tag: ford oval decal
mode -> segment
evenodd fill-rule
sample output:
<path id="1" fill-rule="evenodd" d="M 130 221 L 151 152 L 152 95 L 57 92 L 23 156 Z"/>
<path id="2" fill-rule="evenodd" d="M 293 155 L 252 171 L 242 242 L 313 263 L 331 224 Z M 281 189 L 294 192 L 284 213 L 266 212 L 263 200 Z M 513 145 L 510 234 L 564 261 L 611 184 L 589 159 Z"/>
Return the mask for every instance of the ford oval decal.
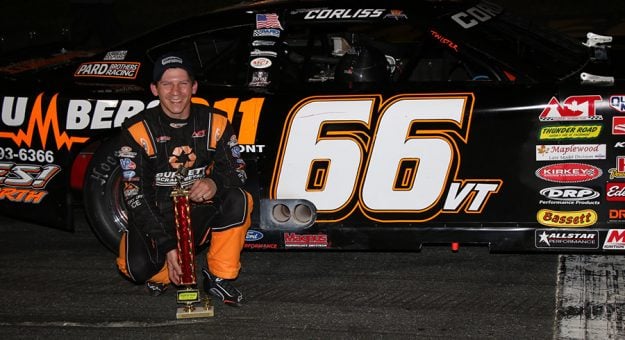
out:
<path id="1" fill-rule="evenodd" d="M 264 236 L 262 232 L 254 230 L 248 230 L 246 234 L 245 242 L 246 241 L 251 241 L 249 242 L 256 241 L 257 241 L 263 238 L 263 236 Z"/>

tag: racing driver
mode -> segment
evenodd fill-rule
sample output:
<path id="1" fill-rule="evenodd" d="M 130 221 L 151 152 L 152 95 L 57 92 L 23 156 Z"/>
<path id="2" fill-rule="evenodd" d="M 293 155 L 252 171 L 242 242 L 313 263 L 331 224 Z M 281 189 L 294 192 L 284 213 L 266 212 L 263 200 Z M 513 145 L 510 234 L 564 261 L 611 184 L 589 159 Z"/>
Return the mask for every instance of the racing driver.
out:
<path id="1" fill-rule="evenodd" d="M 189 190 L 190 214 L 196 249 L 208 244 L 206 255 L 207 267 L 202 269 L 204 289 L 228 305 L 239 306 L 242 300 L 242 293 L 231 283 L 238 275 L 240 267 L 240 255 L 251 220 L 252 196 L 241 188 L 246 179 L 245 164 L 241 158 L 237 139 L 224 112 L 200 104 L 190 103 L 198 88 L 191 63 L 181 54 L 172 53 L 161 57 L 155 62 L 151 92 L 160 99 L 160 106 L 148 109 L 123 123 L 120 149 L 116 153 L 123 172 L 123 194 L 129 213 L 129 226 L 121 239 L 117 264 L 121 273 L 137 284 L 145 282 L 149 293 L 154 296 L 162 294 L 170 283 L 178 285 L 182 274 L 178 259 L 173 203 L 170 194 L 177 182 Z M 188 170 L 181 174 L 180 168 Z"/>

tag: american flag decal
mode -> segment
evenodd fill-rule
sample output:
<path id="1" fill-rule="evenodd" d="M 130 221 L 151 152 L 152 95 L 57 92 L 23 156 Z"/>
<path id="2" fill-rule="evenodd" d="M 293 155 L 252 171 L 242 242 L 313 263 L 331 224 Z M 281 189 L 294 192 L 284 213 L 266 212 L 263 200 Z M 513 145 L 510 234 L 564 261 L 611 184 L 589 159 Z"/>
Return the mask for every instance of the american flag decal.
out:
<path id="1" fill-rule="evenodd" d="M 257 14 L 256 17 L 256 29 L 269 28 L 276 28 L 282 30 L 284 30 L 283 29 L 280 23 L 279 18 L 277 14 Z"/>

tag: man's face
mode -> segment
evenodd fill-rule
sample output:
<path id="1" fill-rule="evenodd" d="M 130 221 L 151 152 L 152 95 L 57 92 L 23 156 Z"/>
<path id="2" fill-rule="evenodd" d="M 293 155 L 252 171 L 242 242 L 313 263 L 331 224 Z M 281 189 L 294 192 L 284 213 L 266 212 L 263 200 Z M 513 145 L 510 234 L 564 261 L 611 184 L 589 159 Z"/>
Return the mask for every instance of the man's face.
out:
<path id="1" fill-rule="evenodd" d="M 166 70 L 160 80 L 155 84 L 151 84 L 152 93 L 160 98 L 160 104 L 164 112 L 170 117 L 178 119 L 184 119 L 188 118 L 190 111 L 191 97 L 196 93 L 197 87 L 197 82 L 191 80 L 186 70 L 179 68 L 171 68 Z"/>

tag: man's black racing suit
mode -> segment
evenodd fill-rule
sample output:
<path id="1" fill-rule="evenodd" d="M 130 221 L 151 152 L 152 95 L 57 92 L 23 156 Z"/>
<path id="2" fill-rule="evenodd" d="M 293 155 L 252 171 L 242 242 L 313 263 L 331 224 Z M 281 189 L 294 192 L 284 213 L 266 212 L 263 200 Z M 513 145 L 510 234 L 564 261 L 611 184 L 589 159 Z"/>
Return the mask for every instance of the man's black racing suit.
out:
<path id="1" fill-rule="evenodd" d="M 190 170 L 182 182 L 187 187 L 200 178 L 210 177 L 217 184 L 216 196 L 208 203 L 192 203 L 190 214 L 194 231 L 196 247 L 208 242 L 210 233 L 210 246 L 206 256 L 209 269 L 216 276 L 227 279 L 235 278 L 240 268 L 240 253 L 245 241 L 245 234 L 251 223 L 252 198 L 241 187 L 246 180 L 245 163 L 240 157 L 240 149 L 235 135 L 224 113 L 203 105 L 192 104 L 189 118 L 185 120 L 172 119 L 163 112 L 160 106 L 149 109 L 125 121 L 122 127 L 120 150 L 116 153 L 123 172 L 123 194 L 129 214 L 129 227 L 122 237 L 117 262 L 120 271 L 135 282 L 151 282 L 169 283 L 165 253 L 177 247 L 171 192 L 176 183 L 175 172 L 181 165 Z"/>

